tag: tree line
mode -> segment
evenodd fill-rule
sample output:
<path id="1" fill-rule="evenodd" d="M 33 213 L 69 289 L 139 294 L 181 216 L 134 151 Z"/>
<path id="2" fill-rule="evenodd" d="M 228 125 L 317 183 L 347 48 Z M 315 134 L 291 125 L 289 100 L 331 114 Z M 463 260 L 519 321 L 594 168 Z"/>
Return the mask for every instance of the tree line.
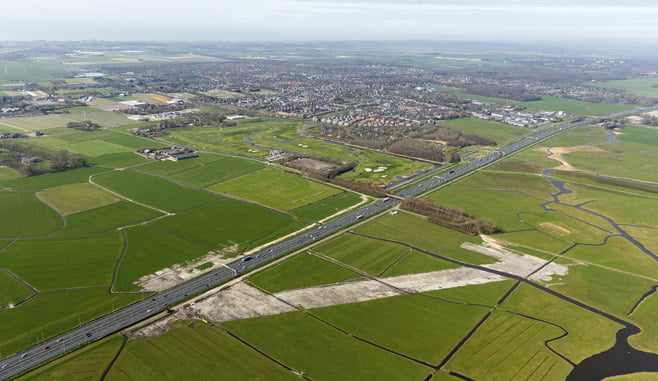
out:
<path id="1" fill-rule="evenodd" d="M 498 231 L 494 221 L 487 217 L 476 217 L 457 207 L 438 203 L 425 199 L 413 197 L 408 197 L 403 200 L 400 205 L 401 209 L 410 211 L 428 217 L 428 221 L 433 223 L 439 225 L 471 235 L 484 234 L 489 234 Z"/>

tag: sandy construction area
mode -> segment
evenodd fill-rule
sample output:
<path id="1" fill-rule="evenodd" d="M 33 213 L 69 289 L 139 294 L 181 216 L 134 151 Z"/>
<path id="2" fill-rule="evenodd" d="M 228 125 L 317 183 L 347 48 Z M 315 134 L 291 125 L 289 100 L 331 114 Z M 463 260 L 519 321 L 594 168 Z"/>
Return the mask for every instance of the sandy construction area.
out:
<path id="1" fill-rule="evenodd" d="M 562 155 L 574 152 L 590 152 L 605 151 L 600 148 L 595 146 L 576 146 L 572 147 L 552 147 L 546 149 L 549 154 L 547 158 L 555 160 L 561 164 L 553 169 L 559 170 L 570 171 L 574 171 L 578 170 L 574 167 L 563 158 Z"/>
<path id="2" fill-rule="evenodd" d="M 410 293 L 418 293 L 457 287 L 503 281 L 506 277 L 477 269 L 466 267 L 384 278 L 374 278 L 362 281 L 340 283 L 283 291 L 271 295 L 245 284 L 241 283 L 220 291 L 208 294 L 199 301 L 191 306 L 191 310 L 214 321 L 219 322 L 283 313 L 293 311 L 297 307 L 306 309 L 360 302 Z M 484 242 L 481 246 L 465 242 L 461 247 L 496 258 L 498 262 L 482 266 L 537 281 L 549 281 L 553 275 L 567 275 L 568 267 L 553 263 L 546 265 L 546 260 L 534 256 L 514 253 L 508 250 L 492 237 L 483 236 Z"/>

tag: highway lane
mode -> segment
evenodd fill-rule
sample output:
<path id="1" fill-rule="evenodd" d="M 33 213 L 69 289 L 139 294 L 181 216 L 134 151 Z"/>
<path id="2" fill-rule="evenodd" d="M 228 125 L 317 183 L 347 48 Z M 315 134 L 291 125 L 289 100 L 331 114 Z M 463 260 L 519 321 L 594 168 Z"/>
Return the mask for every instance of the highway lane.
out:
<path id="1" fill-rule="evenodd" d="M 3 380 L 56 357 L 81 345 L 111 334 L 168 309 L 172 305 L 187 299 L 191 295 L 203 291 L 225 282 L 265 263 L 308 245 L 313 242 L 398 204 L 400 200 L 391 197 L 347 213 L 325 224 L 273 245 L 244 258 L 236 260 L 222 267 L 97 319 L 82 325 L 58 336 L 47 340 L 35 346 L 0 360 L 0 380 Z M 505 156 L 522 149 L 559 132 L 592 122 L 596 118 L 592 118 L 544 130 L 535 135 L 513 143 L 482 158 L 464 164 L 440 176 L 436 176 L 404 190 L 396 195 L 402 198 L 422 194 L 436 187 L 484 166 L 488 165 Z M 616 118 L 656 109 L 658 107 L 645 107 L 607 115 L 602 118 Z"/>

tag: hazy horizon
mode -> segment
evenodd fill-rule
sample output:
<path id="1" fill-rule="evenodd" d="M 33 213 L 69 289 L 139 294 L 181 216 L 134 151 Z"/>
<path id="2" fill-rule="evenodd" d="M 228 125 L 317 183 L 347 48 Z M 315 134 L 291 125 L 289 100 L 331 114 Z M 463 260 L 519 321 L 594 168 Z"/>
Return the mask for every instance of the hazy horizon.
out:
<path id="1" fill-rule="evenodd" d="M 73 0 L 50 2 L 39 0 L 27 0 L 3 5 L 3 22 L 0 26 L 0 35 L 4 41 L 65 40 L 217 41 L 314 41 L 367 40 L 446 40 L 523 43 L 532 42 L 560 42 L 587 41 L 605 43 L 645 43 L 658 41 L 658 27 L 655 20 L 658 15 L 658 5 L 646 0 L 631 0 L 622 4 L 608 0 L 551 1 L 547 0 L 502 0 L 493 4 L 483 0 L 474 0 L 466 4 L 456 0 L 437 1 L 414 0 L 357 0 L 349 3 L 330 0 L 299 0 L 232 2 L 225 1 L 191 0 L 183 2 L 146 0 L 138 1 L 116 0 L 111 5 L 95 0 L 80 3 Z"/>

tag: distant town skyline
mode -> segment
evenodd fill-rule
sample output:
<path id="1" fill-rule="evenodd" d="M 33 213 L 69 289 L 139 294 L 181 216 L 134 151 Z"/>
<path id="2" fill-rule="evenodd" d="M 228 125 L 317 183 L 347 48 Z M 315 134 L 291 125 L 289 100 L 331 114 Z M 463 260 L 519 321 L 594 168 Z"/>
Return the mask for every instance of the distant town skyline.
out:
<path id="1" fill-rule="evenodd" d="M 138 1 L 116 0 L 112 2 L 65 0 L 54 2 L 42 0 L 25 0 L 3 4 L 3 21 L 0 25 L 0 39 L 5 40 L 191 40 L 402 40 L 465 40 L 522 42 L 533 41 L 570 42 L 574 41 L 613 42 L 650 42 L 658 40 L 658 4 L 648 0 L 630 0 L 623 2 L 604 0 L 551 1 L 547 0 L 497 0 L 493 2 L 482 0 L 461 1 L 457 0 L 355 0 L 348 2 L 337 0 L 254 0 L 241 2 L 220 0 L 142 0 Z"/>

